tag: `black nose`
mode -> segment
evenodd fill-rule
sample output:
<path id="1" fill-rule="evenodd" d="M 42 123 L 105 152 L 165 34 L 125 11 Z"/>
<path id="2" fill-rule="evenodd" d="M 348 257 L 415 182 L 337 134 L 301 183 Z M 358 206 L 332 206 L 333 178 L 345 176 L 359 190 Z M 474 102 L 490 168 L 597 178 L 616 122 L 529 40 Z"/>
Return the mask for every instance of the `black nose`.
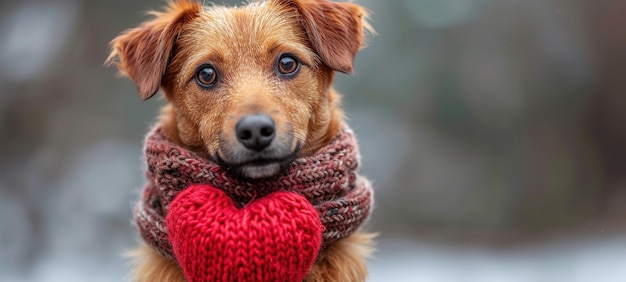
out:
<path id="1" fill-rule="evenodd" d="M 253 150 L 260 151 L 269 146 L 275 137 L 275 124 L 271 117 L 265 114 L 255 114 L 253 115 L 248 115 L 241 118 L 236 125 L 235 128 L 236 135 L 239 142 L 246 147 Z"/>

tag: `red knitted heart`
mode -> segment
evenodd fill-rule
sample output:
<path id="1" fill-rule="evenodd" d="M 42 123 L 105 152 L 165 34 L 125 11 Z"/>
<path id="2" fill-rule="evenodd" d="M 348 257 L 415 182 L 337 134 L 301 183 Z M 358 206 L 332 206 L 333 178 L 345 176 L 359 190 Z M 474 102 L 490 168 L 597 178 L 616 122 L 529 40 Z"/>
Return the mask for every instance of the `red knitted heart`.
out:
<path id="1" fill-rule="evenodd" d="M 321 244 L 322 228 L 318 213 L 305 198 L 294 193 L 284 192 L 277 192 L 255 201 L 240 209 L 236 208 L 232 199 L 221 190 L 207 185 L 194 185 L 184 190 L 172 201 L 166 220 L 166 225 L 175 255 L 188 281 L 192 282 L 203 281 L 237 281 L 241 282 L 264 281 L 301 281 L 312 265 L 318 253 Z"/>

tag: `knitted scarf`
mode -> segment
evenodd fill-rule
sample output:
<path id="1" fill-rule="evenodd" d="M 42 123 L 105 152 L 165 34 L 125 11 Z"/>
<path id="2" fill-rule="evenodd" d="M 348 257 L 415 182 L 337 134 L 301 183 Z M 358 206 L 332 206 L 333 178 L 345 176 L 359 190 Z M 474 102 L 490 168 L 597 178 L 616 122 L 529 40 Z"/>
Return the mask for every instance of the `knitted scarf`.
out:
<path id="1" fill-rule="evenodd" d="M 213 162 L 175 144 L 164 135 L 160 126 L 153 128 L 146 138 L 144 151 L 147 164 L 146 176 L 148 180 L 141 197 L 134 210 L 134 217 L 141 236 L 144 241 L 166 257 L 174 259 L 174 253 L 166 228 L 165 219 L 172 201 L 181 191 L 193 184 L 207 184 L 222 190 L 231 197 L 237 206 L 242 207 L 273 192 L 284 191 L 294 192 L 304 197 L 318 211 L 320 220 L 323 225 L 322 246 L 348 236 L 358 229 L 367 219 L 371 210 L 373 191 L 369 181 L 356 173 L 360 160 L 356 139 L 351 129 L 344 125 L 333 141 L 310 156 L 296 159 L 284 174 L 275 177 L 250 181 L 233 178 L 226 169 Z"/>

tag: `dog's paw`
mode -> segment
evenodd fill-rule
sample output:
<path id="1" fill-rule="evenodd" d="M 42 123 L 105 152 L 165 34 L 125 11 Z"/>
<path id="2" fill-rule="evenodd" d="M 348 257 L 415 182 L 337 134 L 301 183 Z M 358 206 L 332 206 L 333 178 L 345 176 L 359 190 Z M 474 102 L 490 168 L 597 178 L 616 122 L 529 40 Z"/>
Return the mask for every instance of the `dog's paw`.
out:
<path id="1" fill-rule="evenodd" d="M 318 213 L 306 199 L 299 195 L 287 192 L 277 192 L 255 201 L 240 209 L 236 208 L 231 198 L 219 189 L 206 185 L 196 185 L 189 187 L 180 193 L 171 204 L 166 220 L 167 229 L 177 259 L 188 281 L 301 281 L 311 267 L 319 251 L 323 227 L 319 219 Z"/>

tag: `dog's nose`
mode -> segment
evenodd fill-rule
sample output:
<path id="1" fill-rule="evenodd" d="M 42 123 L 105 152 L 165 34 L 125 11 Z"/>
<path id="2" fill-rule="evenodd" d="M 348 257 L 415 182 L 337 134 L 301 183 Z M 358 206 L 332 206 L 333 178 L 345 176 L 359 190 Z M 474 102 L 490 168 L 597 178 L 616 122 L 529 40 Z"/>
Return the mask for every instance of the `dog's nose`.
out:
<path id="1" fill-rule="evenodd" d="M 246 147 L 253 150 L 260 151 L 269 146 L 275 137 L 275 124 L 272 118 L 265 114 L 255 114 L 253 115 L 248 115 L 241 118 L 236 125 L 235 128 L 236 135 L 239 142 Z"/>

